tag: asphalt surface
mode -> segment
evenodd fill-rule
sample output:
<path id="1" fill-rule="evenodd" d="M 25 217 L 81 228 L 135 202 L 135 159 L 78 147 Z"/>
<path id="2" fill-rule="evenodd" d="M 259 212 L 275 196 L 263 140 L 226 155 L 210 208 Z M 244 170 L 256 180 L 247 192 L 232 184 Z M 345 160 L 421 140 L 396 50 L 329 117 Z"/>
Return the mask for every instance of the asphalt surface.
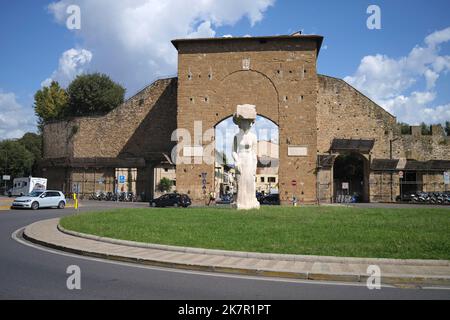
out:
<path id="1" fill-rule="evenodd" d="M 15 210 L 0 211 L 0 299 L 156 299 L 207 300 L 216 299 L 227 300 L 332 299 L 450 299 L 450 290 L 443 289 L 382 287 L 382 290 L 370 290 L 364 285 L 299 281 L 249 277 L 195 272 L 149 267 L 84 258 L 25 244 L 12 238 L 13 232 L 36 221 L 75 213 L 74 209 L 57 210 L 53 209 L 33 211 Z M 66 271 L 70 265 L 78 265 L 81 270 L 81 290 L 67 290 L 66 282 L 69 275 Z M 84 206 L 81 211 L 91 210 L 93 206 L 97 210 L 106 206 L 111 209 L 112 204 L 95 204 Z"/>

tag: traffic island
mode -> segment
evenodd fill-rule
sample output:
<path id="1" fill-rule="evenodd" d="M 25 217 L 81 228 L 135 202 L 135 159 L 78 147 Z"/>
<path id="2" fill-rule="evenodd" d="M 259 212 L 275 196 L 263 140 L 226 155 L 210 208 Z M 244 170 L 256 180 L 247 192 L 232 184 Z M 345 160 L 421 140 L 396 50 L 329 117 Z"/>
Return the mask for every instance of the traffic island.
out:
<path id="1" fill-rule="evenodd" d="M 28 241 L 51 248 L 81 255 L 124 262 L 129 262 L 152 266 L 256 276 L 274 277 L 309 280 L 332 281 L 364 283 L 371 277 L 369 270 L 376 265 L 381 271 L 380 283 L 404 287 L 450 286 L 450 260 L 413 260 L 314 256 L 239 252 L 159 245 L 120 240 L 84 234 L 67 230 L 58 225 L 60 219 L 51 219 L 34 223 L 24 228 L 23 237 Z"/>

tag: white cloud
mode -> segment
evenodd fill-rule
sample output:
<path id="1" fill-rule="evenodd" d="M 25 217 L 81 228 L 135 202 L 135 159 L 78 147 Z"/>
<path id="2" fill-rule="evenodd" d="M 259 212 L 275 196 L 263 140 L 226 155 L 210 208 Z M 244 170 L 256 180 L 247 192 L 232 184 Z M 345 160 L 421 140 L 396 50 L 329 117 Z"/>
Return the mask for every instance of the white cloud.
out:
<path id="1" fill-rule="evenodd" d="M 20 138 L 27 132 L 35 132 L 36 128 L 36 119 L 33 110 L 25 108 L 17 102 L 16 97 L 14 93 L 5 93 L 0 90 L 0 141 L 5 139 Z"/>
<path id="2" fill-rule="evenodd" d="M 214 37 L 216 33 L 212 28 L 211 23 L 210 21 L 205 21 L 199 25 L 196 31 L 190 33 L 185 37 L 193 39 L 196 38 L 203 38 Z"/>
<path id="3" fill-rule="evenodd" d="M 87 50 L 83 49 L 76 49 L 72 48 L 64 52 L 59 60 L 58 70 L 54 71 L 50 78 L 45 80 L 40 84 L 43 86 L 49 86 L 52 81 L 58 81 L 64 88 L 78 75 L 88 70 L 89 64 L 91 61 L 93 56 L 91 52 Z"/>
<path id="4" fill-rule="evenodd" d="M 450 69 L 450 56 L 440 55 L 440 44 L 450 41 L 450 27 L 443 30 L 437 31 L 427 36 L 424 41 L 427 46 L 415 46 L 407 56 L 396 59 L 380 54 L 364 57 L 354 75 L 345 77 L 345 81 L 359 89 L 389 111 L 398 117 L 398 120 L 413 124 L 417 124 L 423 121 L 429 123 L 444 122 L 450 120 L 449 113 L 450 113 L 449 104 L 438 106 L 430 106 L 438 95 L 435 91 L 437 81 L 442 73 L 447 73 Z M 412 90 L 415 86 L 420 86 L 422 80 L 425 84 L 424 91 Z"/>
<path id="5" fill-rule="evenodd" d="M 428 46 L 433 47 L 442 43 L 446 42 L 450 40 L 450 27 L 447 28 L 439 31 L 437 31 L 431 34 L 425 38 L 425 42 Z"/>
<path id="6" fill-rule="evenodd" d="M 215 36 L 217 27 L 228 25 L 232 25 L 245 18 L 253 25 L 262 19 L 265 11 L 273 4 L 275 0 L 125 0 L 118 1 L 102 0 L 93 1 L 89 0 L 62 0 L 51 4 L 48 8 L 58 22 L 64 27 L 67 16 L 65 12 L 68 5 L 79 5 L 81 9 L 81 29 L 74 31 L 81 41 L 80 46 L 94 53 L 88 69 L 110 74 L 113 79 L 126 86 L 129 94 L 152 81 L 155 77 L 176 74 L 177 54 L 170 41 L 177 38 L 210 37 Z"/>

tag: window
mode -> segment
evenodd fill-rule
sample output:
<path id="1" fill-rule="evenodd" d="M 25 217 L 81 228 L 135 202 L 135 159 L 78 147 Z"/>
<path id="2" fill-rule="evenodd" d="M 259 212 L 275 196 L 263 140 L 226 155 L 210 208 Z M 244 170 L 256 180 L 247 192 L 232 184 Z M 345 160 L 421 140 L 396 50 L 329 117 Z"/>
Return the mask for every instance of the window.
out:
<path id="1" fill-rule="evenodd" d="M 268 177 L 268 182 L 271 183 L 276 183 L 276 178 L 274 177 Z"/>
<path id="2" fill-rule="evenodd" d="M 265 182 L 265 177 L 261 177 L 260 180 L 260 182 Z"/>

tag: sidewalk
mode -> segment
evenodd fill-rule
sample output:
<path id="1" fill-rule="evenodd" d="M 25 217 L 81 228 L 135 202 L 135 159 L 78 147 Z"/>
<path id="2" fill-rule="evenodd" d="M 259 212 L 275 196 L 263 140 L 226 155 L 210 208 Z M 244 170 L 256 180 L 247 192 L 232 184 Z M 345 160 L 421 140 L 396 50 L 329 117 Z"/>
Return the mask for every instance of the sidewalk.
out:
<path id="1" fill-rule="evenodd" d="M 147 244 L 85 235 L 76 233 L 70 234 L 58 226 L 59 219 L 51 219 L 37 222 L 26 227 L 24 231 L 24 238 L 38 244 L 53 248 L 87 256 L 164 267 L 215 272 L 311 280 L 337 281 L 366 283 L 369 276 L 366 269 L 371 265 L 378 265 L 381 270 L 381 283 L 394 285 L 435 286 L 450 286 L 450 260 L 408 260 L 330 257 L 265 254 L 199 249 Z"/>

